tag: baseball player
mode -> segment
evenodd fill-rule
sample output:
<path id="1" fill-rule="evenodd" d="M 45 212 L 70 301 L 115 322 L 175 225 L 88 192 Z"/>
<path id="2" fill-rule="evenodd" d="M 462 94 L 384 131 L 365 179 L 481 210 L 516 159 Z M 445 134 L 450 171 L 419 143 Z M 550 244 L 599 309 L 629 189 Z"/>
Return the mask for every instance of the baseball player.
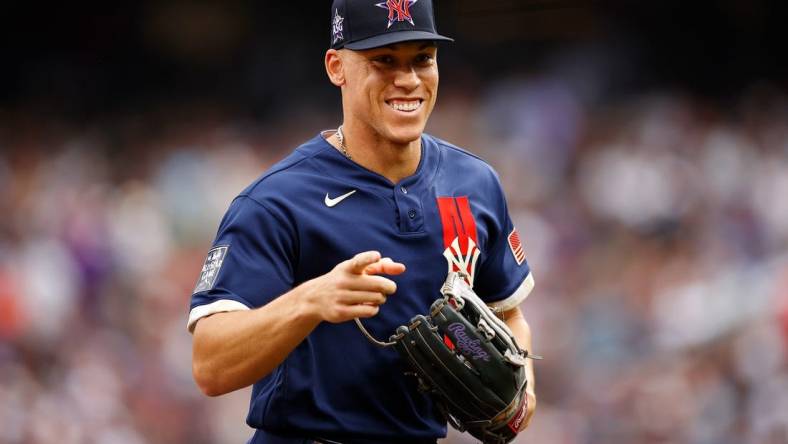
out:
<path id="1" fill-rule="evenodd" d="M 200 389 L 212 397 L 254 384 L 246 423 L 257 430 L 249 443 L 433 443 L 446 435 L 446 421 L 429 396 L 421 393 L 394 350 L 374 346 L 351 320 L 360 318 L 371 335 L 386 338 L 417 313 L 426 313 L 449 271 L 461 271 L 477 293 L 501 314 L 522 347 L 531 350 L 531 333 L 518 307 L 533 288 L 533 279 L 495 171 L 480 158 L 423 132 L 436 100 L 438 84 L 437 43 L 452 41 L 436 32 L 431 0 L 334 0 L 331 11 L 331 41 L 324 60 L 328 78 L 342 93 L 343 121 L 338 129 L 323 132 L 300 146 L 235 197 L 222 220 L 192 296 L 188 327 L 193 333 L 193 375 Z M 527 414 L 520 428 L 527 426 L 535 406 L 533 370 L 528 362 Z"/>

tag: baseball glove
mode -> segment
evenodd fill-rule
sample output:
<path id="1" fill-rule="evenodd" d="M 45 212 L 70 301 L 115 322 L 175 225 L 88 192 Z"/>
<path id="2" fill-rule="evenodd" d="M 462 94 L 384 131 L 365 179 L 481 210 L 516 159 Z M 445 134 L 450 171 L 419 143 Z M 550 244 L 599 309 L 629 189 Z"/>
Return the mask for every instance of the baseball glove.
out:
<path id="1" fill-rule="evenodd" d="M 529 354 L 518 346 L 511 331 L 472 290 L 460 273 L 450 272 L 441 290 L 442 296 L 431 305 L 429 316 L 417 315 L 406 325 L 400 326 L 390 340 L 403 359 L 409 364 L 418 380 L 420 389 L 432 395 L 452 426 L 460 431 L 466 431 L 486 444 L 504 444 L 513 440 L 522 426 L 527 410 L 525 360 Z"/>

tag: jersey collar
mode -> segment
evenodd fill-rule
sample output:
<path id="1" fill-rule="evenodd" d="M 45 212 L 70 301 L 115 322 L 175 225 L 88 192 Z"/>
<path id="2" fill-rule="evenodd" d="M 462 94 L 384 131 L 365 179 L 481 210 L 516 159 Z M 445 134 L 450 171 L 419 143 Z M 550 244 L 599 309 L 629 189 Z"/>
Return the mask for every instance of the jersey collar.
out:
<path id="1" fill-rule="evenodd" d="M 362 189 L 374 190 L 388 194 L 394 189 L 406 188 L 415 191 L 431 183 L 439 162 L 439 153 L 437 145 L 429 135 L 423 134 L 421 138 L 421 156 L 419 164 L 414 174 L 394 183 L 381 175 L 370 170 L 349 159 L 327 141 L 321 132 L 313 140 L 315 144 L 308 144 L 315 148 L 314 157 L 321 159 L 319 163 L 325 173 L 341 180 L 345 181 L 349 184 Z"/>

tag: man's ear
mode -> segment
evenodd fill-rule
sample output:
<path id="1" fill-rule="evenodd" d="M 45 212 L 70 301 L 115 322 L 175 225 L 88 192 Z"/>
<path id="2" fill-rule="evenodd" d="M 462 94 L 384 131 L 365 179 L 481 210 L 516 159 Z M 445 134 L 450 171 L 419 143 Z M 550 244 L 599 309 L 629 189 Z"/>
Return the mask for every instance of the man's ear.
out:
<path id="1" fill-rule="evenodd" d="M 330 49 L 326 52 L 325 59 L 325 66 L 327 74 L 332 84 L 339 87 L 343 86 L 345 84 L 344 65 L 340 52 L 334 49 Z"/>

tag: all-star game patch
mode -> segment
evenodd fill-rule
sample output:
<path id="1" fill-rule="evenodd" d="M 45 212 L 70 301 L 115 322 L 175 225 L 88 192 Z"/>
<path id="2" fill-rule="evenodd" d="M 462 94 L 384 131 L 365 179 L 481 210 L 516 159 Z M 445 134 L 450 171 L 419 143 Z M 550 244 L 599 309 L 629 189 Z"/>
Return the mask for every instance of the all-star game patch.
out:
<path id="1" fill-rule="evenodd" d="M 343 33 L 343 21 L 344 21 L 343 17 L 339 14 L 338 9 L 336 9 L 332 23 L 332 45 L 339 41 L 344 40 Z"/>
<path id="2" fill-rule="evenodd" d="M 224 259 L 228 250 L 229 246 L 218 246 L 211 249 L 208 253 L 197 284 L 193 292 L 194 294 L 212 289 L 222 265 Z"/>

